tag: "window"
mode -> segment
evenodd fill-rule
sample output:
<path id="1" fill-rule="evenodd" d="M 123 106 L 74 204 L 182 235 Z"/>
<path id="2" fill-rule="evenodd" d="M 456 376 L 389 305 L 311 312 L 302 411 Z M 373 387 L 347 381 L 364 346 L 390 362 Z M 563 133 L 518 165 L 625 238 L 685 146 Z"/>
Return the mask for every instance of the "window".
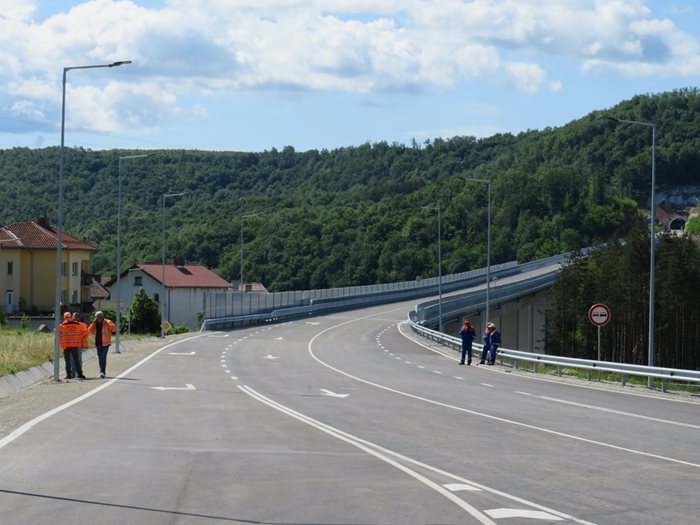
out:
<path id="1" fill-rule="evenodd" d="M 77 290 L 73 290 L 71 296 L 71 304 L 77 304 L 78 302 L 78 294 Z"/>
<path id="2" fill-rule="evenodd" d="M 142 281 L 143 276 L 134 276 L 134 286 L 143 286 Z"/>
<path id="3" fill-rule="evenodd" d="M 68 275 L 67 270 L 68 272 L 67 264 L 68 264 L 67 262 L 63 262 L 61 266 L 61 273 L 63 276 L 67 276 Z"/>
<path id="4" fill-rule="evenodd" d="M 154 297 L 153 297 L 155 302 L 158 303 L 160 302 L 159 297 L 159 293 L 154 293 Z"/>
<path id="5" fill-rule="evenodd" d="M 71 268 L 71 275 L 74 276 L 78 276 L 78 264 L 77 262 L 73 262 Z"/>
<path id="6" fill-rule="evenodd" d="M 67 296 L 67 290 L 61 290 L 61 303 L 65 305 L 66 304 Z"/>
<path id="7" fill-rule="evenodd" d="M 7 275 L 9 276 L 13 275 L 13 262 L 11 261 L 10 260 L 7 264 Z"/>

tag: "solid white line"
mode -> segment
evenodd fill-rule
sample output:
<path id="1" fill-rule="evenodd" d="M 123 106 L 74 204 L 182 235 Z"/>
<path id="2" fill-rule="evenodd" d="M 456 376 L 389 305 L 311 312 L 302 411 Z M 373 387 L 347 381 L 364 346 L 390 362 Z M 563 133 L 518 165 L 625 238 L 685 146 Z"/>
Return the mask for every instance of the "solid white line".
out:
<path id="1" fill-rule="evenodd" d="M 402 471 L 450 500 L 479 521 L 482 525 L 497 525 L 490 518 L 445 488 L 417 472 L 366 445 L 360 440 L 349 434 L 342 432 L 309 417 L 297 412 L 262 395 L 251 388 L 246 386 L 238 385 L 239 389 L 261 402 L 283 413 L 338 439 L 356 447 L 361 450 Z"/>
<path id="2" fill-rule="evenodd" d="M 518 394 L 526 396 L 533 396 L 533 394 L 525 392 L 519 391 L 515 391 L 516 394 Z"/>
<path id="3" fill-rule="evenodd" d="M 355 319 L 329 327 L 315 335 L 308 343 L 307 350 L 311 357 L 322 365 L 340 374 L 360 382 L 400 395 L 428 403 L 504 423 L 586 443 L 638 455 L 693 467 L 700 468 L 700 464 L 659 455 L 603 442 L 590 439 L 554 430 L 496 416 L 452 405 L 416 395 L 405 392 L 382 385 L 354 376 L 323 361 L 315 355 L 312 348 L 315 340 L 326 332 L 359 319 Z M 480 383 L 485 386 L 494 387 L 491 384 Z"/>
<path id="4" fill-rule="evenodd" d="M 493 509 L 484 511 L 494 519 L 515 518 L 519 517 L 542 520 L 557 521 L 562 521 L 562 518 L 540 511 L 501 508 L 499 509 Z"/>
<path id="5" fill-rule="evenodd" d="M 0 449 L 13 441 L 41 422 L 58 413 L 82 401 L 91 397 L 102 390 L 110 386 L 136 369 L 157 355 L 164 350 L 177 344 L 206 336 L 203 334 L 176 341 L 164 346 L 120 374 L 92 390 L 39 416 L 24 424 L 14 431 L 0 440 Z"/>
<path id="6" fill-rule="evenodd" d="M 672 425 L 696 429 L 700 429 L 700 426 L 692 424 L 669 420 L 622 411 L 597 406 L 580 403 L 544 396 L 534 396 L 535 398 L 563 404 L 609 413 L 647 420 Z"/>

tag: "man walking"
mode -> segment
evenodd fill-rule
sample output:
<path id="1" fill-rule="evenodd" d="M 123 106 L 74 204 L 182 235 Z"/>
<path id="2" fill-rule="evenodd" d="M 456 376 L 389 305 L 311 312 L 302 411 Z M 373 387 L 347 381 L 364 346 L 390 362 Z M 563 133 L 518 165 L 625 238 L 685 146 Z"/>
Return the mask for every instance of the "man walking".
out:
<path id="1" fill-rule="evenodd" d="M 66 379 L 71 379 L 77 377 L 81 379 L 85 379 L 79 354 L 82 349 L 84 330 L 80 323 L 74 321 L 70 312 L 64 312 L 64 321 L 59 325 L 60 333 L 60 337 L 59 341 L 64 353 L 65 366 L 66 372 Z"/>
<path id="2" fill-rule="evenodd" d="M 106 374 L 106 366 L 108 349 L 111 342 L 111 335 L 117 333 L 117 326 L 110 320 L 105 318 L 102 311 L 95 312 L 95 319 L 88 329 L 89 333 L 94 335 L 97 354 L 100 372 L 98 377 L 104 378 Z"/>

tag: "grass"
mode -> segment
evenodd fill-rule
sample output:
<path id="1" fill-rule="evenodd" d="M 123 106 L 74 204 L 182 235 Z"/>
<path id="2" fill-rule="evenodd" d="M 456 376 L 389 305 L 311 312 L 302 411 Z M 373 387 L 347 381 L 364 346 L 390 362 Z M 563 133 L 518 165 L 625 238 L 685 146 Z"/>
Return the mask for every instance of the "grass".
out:
<path id="1" fill-rule="evenodd" d="M 5 328 L 0 326 L 0 377 L 26 370 L 53 360 L 54 338 L 52 333 L 43 333 L 32 330 Z"/>

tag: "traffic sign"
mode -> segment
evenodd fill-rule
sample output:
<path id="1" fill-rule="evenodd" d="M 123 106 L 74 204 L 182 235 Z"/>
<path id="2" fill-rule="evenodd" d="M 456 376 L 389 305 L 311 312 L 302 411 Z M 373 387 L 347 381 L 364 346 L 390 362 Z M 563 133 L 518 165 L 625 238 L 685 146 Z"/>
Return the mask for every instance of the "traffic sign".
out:
<path id="1" fill-rule="evenodd" d="M 591 323 L 596 326 L 599 327 L 605 326 L 611 319 L 611 312 L 608 306 L 601 304 L 595 304 L 589 309 L 588 316 Z"/>
<path id="2" fill-rule="evenodd" d="M 172 328 L 172 326 L 166 319 L 162 324 L 161 326 L 164 331 L 167 332 Z"/>

